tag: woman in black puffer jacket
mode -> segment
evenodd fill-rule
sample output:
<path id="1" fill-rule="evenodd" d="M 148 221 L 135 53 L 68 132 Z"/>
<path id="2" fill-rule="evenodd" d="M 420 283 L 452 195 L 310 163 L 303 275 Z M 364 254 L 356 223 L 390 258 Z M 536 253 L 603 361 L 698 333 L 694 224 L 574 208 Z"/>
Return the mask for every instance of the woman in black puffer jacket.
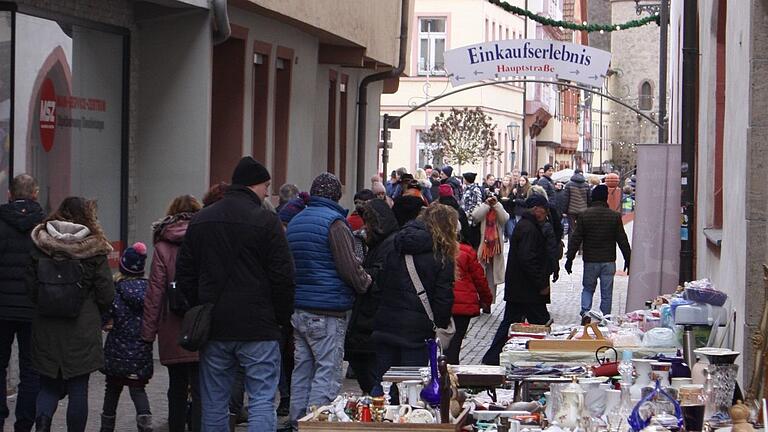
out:
<path id="1" fill-rule="evenodd" d="M 427 315 L 411 280 L 405 262 L 405 255 L 413 255 L 416 269 L 426 292 L 434 315 L 435 325 L 440 328 L 445 328 L 449 325 L 453 303 L 454 263 L 458 248 L 457 238 L 458 216 L 454 209 L 439 203 L 433 203 L 414 221 L 409 222 L 395 235 L 394 250 L 388 255 L 378 281 L 382 294 L 375 320 L 372 339 L 376 345 L 379 379 L 391 366 L 426 366 L 428 362 L 426 339 L 435 337 L 432 324 Z"/>

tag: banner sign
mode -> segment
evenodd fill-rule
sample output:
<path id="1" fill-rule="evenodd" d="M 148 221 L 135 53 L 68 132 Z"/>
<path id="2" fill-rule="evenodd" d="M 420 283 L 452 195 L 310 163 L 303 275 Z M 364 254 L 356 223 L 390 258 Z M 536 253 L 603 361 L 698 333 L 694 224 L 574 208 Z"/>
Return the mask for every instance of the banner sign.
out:
<path id="1" fill-rule="evenodd" d="M 550 78 L 567 80 L 601 88 L 609 66 L 611 56 L 609 52 L 586 46 L 550 40 L 513 39 L 495 41 L 471 45 L 445 51 L 445 68 L 448 73 L 453 86 L 484 80 L 505 77 L 523 77 Z"/>

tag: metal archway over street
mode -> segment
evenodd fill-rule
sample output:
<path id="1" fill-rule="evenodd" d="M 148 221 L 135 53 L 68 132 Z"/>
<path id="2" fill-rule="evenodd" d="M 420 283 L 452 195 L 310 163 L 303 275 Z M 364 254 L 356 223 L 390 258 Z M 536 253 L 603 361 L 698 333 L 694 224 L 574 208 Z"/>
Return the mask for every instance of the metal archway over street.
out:
<path id="1" fill-rule="evenodd" d="M 396 121 L 438 100 L 467 90 L 492 85 L 515 83 L 538 83 L 561 86 L 585 91 L 608 99 L 634 112 L 650 122 L 658 128 L 662 129 L 663 125 L 643 112 L 623 102 L 617 98 L 603 93 L 597 90 L 592 89 L 573 84 L 562 82 L 534 79 L 513 79 L 511 80 L 482 82 L 459 88 L 433 98 L 412 108 L 399 116 L 388 116 L 389 122 Z"/>

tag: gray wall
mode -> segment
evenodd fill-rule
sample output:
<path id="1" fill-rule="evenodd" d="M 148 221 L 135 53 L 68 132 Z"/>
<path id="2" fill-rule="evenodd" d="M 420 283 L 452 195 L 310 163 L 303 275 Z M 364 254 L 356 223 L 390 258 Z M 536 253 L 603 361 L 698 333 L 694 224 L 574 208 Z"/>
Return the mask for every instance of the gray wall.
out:
<path id="1" fill-rule="evenodd" d="M 141 240 L 151 245 L 150 227 L 152 222 L 163 216 L 170 201 L 177 195 L 192 194 L 200 198 L 208 187 L 209 165 L 211 70 L 212 47 L 208 11 L 200 10 L 138 23 L 138 42 L 141 55 L 138 77 L 139 88 L 135 162 L 135 172 L 130 200 L 134 204 L 136 224 L 129 236 L 129 241 Z"/>

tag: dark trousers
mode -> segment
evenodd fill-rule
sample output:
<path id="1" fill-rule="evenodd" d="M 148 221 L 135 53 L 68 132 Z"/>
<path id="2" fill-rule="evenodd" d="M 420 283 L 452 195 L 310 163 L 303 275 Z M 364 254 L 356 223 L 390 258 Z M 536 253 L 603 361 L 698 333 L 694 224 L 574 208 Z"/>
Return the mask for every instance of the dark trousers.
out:
<path id="1" fill-rule="evenodd" d="M 106 380 L 105 394 L 102 415 L 111 417 L 115 416 L 120 396 L 123 389 L 123 384 L 110 379 L 109 375 Z M 149 402 L 144 385 L 139 385 L 135 386 L 129 386 L 129 394 L 134 404 L 137 415 L 151 415 Z"/>
<path id="2" fill-rule="evenodd" d="M 379 342 L 376 346 L 377 370 L 378 368 L 377 381 L 381 382 L 383 375 L 393 366 L 416 366 L 423 367 L 428 366 L 429 360 L 429 356 L 426 344 L 418 348 L 407 348 Z M 390 390 L 392 404 L 399 404 L 399 394 L 396 385 L 393 385 Z"/>
<path id="3" fill-rule="evenodd" d="M 38 374 L 32 369 L 31 360 L 31 322 L 13 321 L 0 320 L 0 425 L 10 415 L 7 403 L 7 371 L 10 361 L 12 345 L 15 337 L 18 343 L 20 380 L 18 388 L 18 396 L 15 411 L 15 418 L 14 431 L 30 431 L 34 424 L 36 408 L 36 401 L 40 386 Z"/>
<path id="4" fill-rule="evenodd" d="M 526 318 L 530 324 L 545 324 L 549 321 L 550 316 L 545 303 L 516 303 L 506 302 L 505 307 L 505 312 L 502 320 L 489 348 L 483 357 L 482 363 L 488 365 L 499 365 L 499 358 L 503 348 L 508 339 L 509 327 L 514 323 L 523 322 Z"/>
<path id="5" fill-rule="evenodd" d="M 377 358 L 375 353 L 356 352 L 346 354 L 349 366 L 354 372 L 359 385 L 363 393 L 373 396 L 381 396 L 382 392 L 379 384 Z"/>
<path id="6" fill-rule="evenodd" d="M 192 432 L 197 432 L 201 431 L 201 405 L 199 379 L 199 363 L 196 362 L 192 363 L 187 363 L 168 365 L 169 378 L 168 401 L 168 414 L 169 432 L 185 432 L 186 428 L 187 410 L 187 406 L 188 396 L 191 390 L 191 422 Z"/>
<path id="7" fill-rule="evenodd" d="M 66 416 L 67 432 L 81 432 L 85 431 L 88 417 L 88 383 L 90 374 L 85 374 L 68 379 L 58 378 L 52 378 L 42 375 L 40 378 L 40 391 L 37 400 L 37 417 L 44 416 L 52 419 L 57 409 L 59 400 L 63 398 L 64 395 L 68 396 L 68 404 Z"/>
<path id="8" fill-rule="evenodd" d="M 449 347 L 445 350 L 444 354 L 447 358 L 448 364 L 455 365 L 460 364 L 460 351 L 462 343 L 467 331 L 470 321 L 472 317 L 466 316 L 453 315 L 454 324 L 456 328 L 456 332 L 451 340 Z"/>

